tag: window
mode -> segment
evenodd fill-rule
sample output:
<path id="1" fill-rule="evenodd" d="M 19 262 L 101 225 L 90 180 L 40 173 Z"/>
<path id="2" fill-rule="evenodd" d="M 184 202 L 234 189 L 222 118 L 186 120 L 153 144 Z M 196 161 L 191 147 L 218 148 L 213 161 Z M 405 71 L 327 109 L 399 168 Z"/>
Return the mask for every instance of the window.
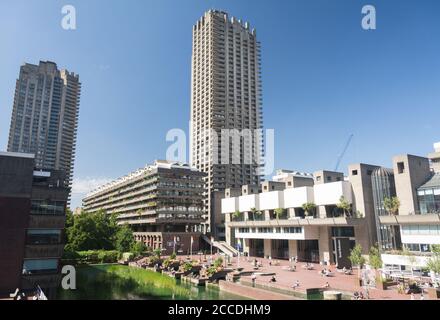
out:
<path id="1" fill-rule="evenodd" d="M 327 176 L 327 180 L 328 182 L 332 181 L 332 177 L 331 176 Z"/>
<path id="2" fill-rule="evenodd" d="M 61 239 L 61 230 L 57 229 L 29 229 L 27 232 L 27 237 L 26 242 L 27 244 L 36 245 L 59 244 Z"/>
<path id="3" fill-rule="evenodd" d="M 62 201 L 57 201 L 37 200 L 32 200 L 31 203 L 31 214 L 46 215 L 44 214 L 55 215 L 64 215 L 65 213 L 65 205 L 66 203 Z"/>
<path id="4" fill-rule="evenodd" d="M 42 274 L 52 273 L 56 273 L 58 270 L 58 259 L 32 259 L 30 260 L 25 260 L 23 264 L 23 269 L 22 271 L 23 275 Z"/>
<path id="5" fill-rule="evenodd" d="M 367 175 L 370 176 L 372 175 L 372 170 L 367 170 Z"/>
<path id="6" fill-rule="evenodd" d="M 398 162 L 397 165 L 398 173 L 400 174 L 404 173 L 405 167 L 404 162 Z"/>
<path id="7" fill-rule="evenodd" d="M 317 176 L 316 179 L 316 181 L 321 181 L 321 176 Z"/>
<path id="8" fill-rule="evenodd" d="M 358 170 L 352 170 L 352 175 L 354 176 L 358 175 Z"/>

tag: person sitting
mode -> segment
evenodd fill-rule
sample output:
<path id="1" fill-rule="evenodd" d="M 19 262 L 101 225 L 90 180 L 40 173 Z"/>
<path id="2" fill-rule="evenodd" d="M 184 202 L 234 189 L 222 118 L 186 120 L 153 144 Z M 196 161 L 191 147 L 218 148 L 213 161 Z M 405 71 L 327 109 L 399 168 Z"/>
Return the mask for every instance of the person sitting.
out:
<path id="1" fill-rule="evenodd" d="M 276 279 L 275 276 L 272 276 L 270 280 L 270 282 L 274 283 L 275 281 L 276 283 Z"/>
<path id="2" fill-rule="evenodd" d="M 327 282 L 321 287 L 324 288 L 329 288 L 330 286 L 328 282 Z"/>

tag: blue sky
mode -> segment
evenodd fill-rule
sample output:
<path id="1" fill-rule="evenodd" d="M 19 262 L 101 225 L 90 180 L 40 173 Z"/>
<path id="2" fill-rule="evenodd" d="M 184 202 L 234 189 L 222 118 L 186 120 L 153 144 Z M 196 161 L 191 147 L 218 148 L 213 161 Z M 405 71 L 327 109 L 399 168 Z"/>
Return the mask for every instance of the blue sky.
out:
<path id="1" fill-rule="evenodd" d="M 432 143 L 440 140 L 440 18 L 440 2 L 436 1 L 275 0 L 271 1 L 254 0 L 206 1 L 197 0 L 81 1 L 37 1 L 1 0 L 0 5 L 0 149 L 6 149 L 15 82 L 21 64 L 25 62 L 36 63 L 40 60 L 56 61 L 58 66 L 80 74 L 82 90 L 75 171 L 73 206 L 79 205 L 81 197 L 90 187 L 125 174 L 158 158 L 164 158 L 168 145 L 165 139 L 168 129 L 181 128 L 187 130 L 190 110 L 190 73 L 192 24 L 209 8 L 222 9 L 256 27 L 262 46 L 263 107 L 265 128 L 275 128 L 275 167 L 311 172 L 320 169 L 333 169 L 349 135 L 355 134 L 340 167 L 345 170 L 349 163 L 360 162 L 390 166 L 392 156 L 401 153 L 425 155 L 432 150 Z M 361 7 L 366 4 L 374 4 L 377 11 L 377 30 L 367 32 L 361 28 Z M 61 28 L 61 9 L 64 4 L 73 4 L 77 11 L 77 31 L 66 31 Z"/>

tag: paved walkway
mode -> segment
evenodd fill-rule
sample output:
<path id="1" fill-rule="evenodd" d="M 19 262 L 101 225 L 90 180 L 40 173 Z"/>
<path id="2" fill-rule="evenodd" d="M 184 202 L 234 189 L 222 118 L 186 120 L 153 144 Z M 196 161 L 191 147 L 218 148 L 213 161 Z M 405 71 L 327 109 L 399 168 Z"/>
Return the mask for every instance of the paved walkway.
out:
<path id="1" fill-rule="evenodd" d="M 292 286 L 298 279 L 299 283 L 299 287 L 294 290 L 305 293 L 305 290 L 311 288 L 323 288 L 328 281 L 329 286 L 329 290 L 337 290 L 349 294 L 361 290 L 365 296 L 365 288 L 361 288 L 356 284 L 358 279 L 357 270 L 353 270 L 353 275 L 347 275 L 343 273 L 337 272 L 335 266 L 329 266 L 334 276 L 326 277 L 319 274 L 323 267 L 318 264 L 312 264 L 313 270 L 308 270 L 301 267 L 306 264 L 299 262 L 296 265 L 296 271 L 292 271 L 286 270 L 290 265 L 289 261 L 279 260 L 272 260 L 271 266 L 268 259 L 256 258 L 264 266 L 255 273 L 261 272 L 266 273 L 276 273 L 276 283 L 270 283 L 271 276 L 257 276 L 256 283 L 259 283 L 284 289 L 293 290 Z M 369 288 L 369 293 L 370 299 L 377 300 L 410 300 L 410 295 L 399 294 L 396 288 L 391 288 L 387 290 L 382 290 L 375 288 Z M 254 258 L 240 257 L 239 265 L 247 270 L 253 270 L 253 266 L 252 262 Z M 237 267 L 237 258 L 233 258 L 233 266 Z M 415 297 L 416 300 L 420 299 L 420 294 L 416 294 Z M 243 276 L 243 278 L 251 280 L 251 276 Z M 279 266 L 273 265 L 275 261 L 279 263 Z M 427 301 L 428 296 L 426 292 L 424 296 Z M 326 268 L 329 269 L 328 265 Z"/>

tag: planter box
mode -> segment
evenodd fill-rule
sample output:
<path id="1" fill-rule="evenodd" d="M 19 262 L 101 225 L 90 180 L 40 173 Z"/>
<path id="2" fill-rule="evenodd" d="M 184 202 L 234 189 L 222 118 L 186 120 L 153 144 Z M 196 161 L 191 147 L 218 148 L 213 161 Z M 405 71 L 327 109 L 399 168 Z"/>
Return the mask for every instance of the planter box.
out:
<path id="1" fill-rule="evenodd" d="M 376 281 L 376 288 L 382 290 L 387 290 L 388 286 L 388 282 L 386 281 Z"/>
<path id="2" fill-rule="evenodd" d="M 440 289 L 438 288 L 428 288 L 427 291 L 428 291 L 428 295 L 430 299 L 440 299 Z"/>

